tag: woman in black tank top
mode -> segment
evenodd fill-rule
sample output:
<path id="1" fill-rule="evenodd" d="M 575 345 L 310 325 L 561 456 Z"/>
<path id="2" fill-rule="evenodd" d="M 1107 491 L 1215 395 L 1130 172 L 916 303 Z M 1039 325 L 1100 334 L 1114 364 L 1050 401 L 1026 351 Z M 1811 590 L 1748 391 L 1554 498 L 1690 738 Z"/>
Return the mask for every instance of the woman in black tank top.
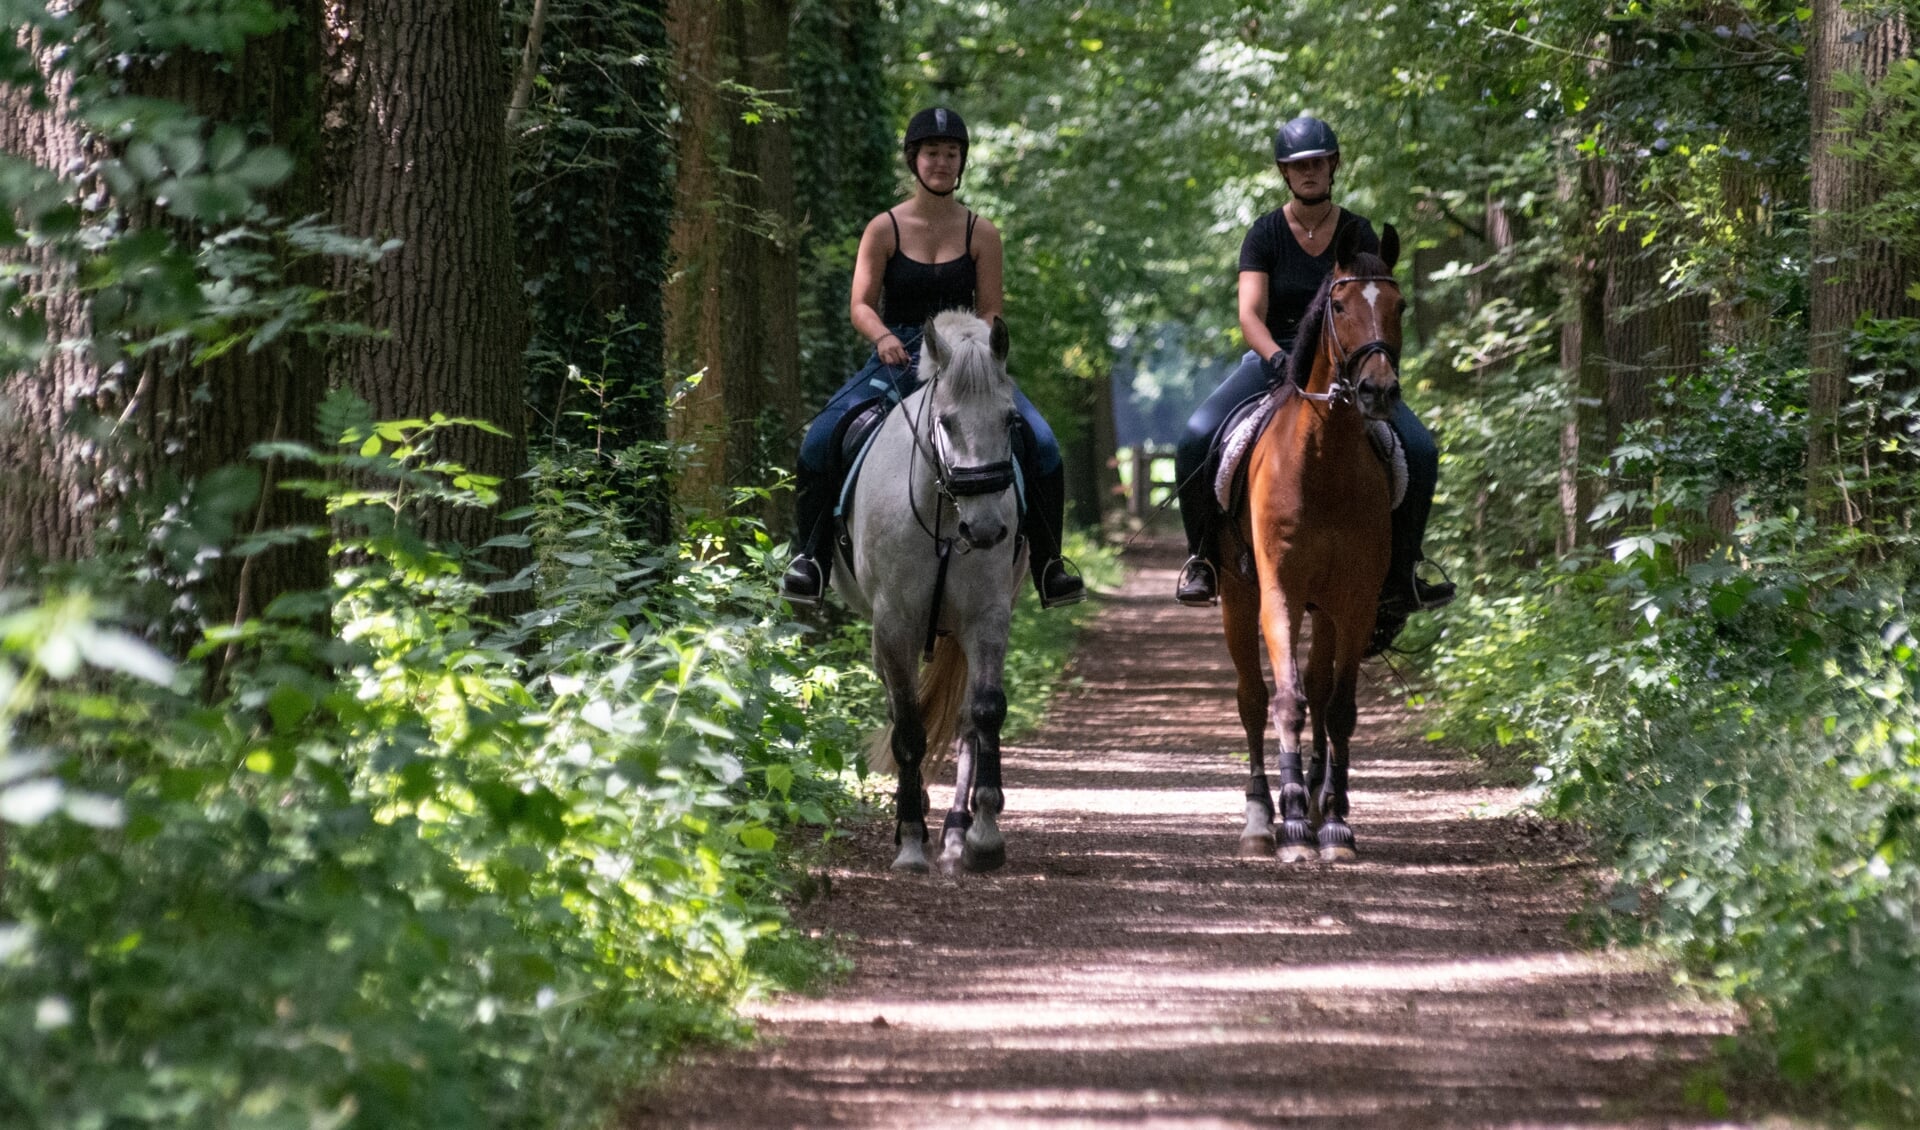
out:
<path id="1" fill-rule="evenodd" d="M 1002 243 L 997 229 L 953 198 L 964 172 L 969 140 L 963 120 L 950 109 L 930 108 L 915 115 L 906 132 L 903 155 L 917 185 L 911 197 L 870 220 L 859 242 L 849 314 L 854 328 L 875 345 L 869 361 L 831 399 L 809 426 L 797 464 L 795 556 L 782 580 L 782 594 L 795 603 L 816 603 L 823 597 L 831 559 L 832 505 L 839 486 L 836 453 L 842 422 L 857 409 L 882 397 L 896 404 L 918 387 L 919 336 L 927 320 L 946 309 L 965 308 L 990 321 L 1002 313 Z M 1044 607 L 1072 602 L 1084 597 L 1084 585 L 1059 556 L 1064 504 L 1064 471 L 1056 439 L 1032 403 L 1016 389 L 1015 402 L 1025 426 L 1016 448 L 1027 490 L 1027 516 L 1022 533 L 1029 539 L 1030 565 Z"/>

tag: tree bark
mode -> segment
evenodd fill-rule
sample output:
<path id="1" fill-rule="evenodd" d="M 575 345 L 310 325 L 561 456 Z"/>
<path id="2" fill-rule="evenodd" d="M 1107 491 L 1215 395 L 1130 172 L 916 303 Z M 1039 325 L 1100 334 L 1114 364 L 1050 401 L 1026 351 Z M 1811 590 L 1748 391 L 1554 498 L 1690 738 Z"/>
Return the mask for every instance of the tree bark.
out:
<path id="1" fill-rule="evenodd" d="M 526 499 L 526 427 L 521 385 L 526 323 L 510 213 L 505 117 L 507 80 L 496 5 L 475 0 L 328 0 L 327 179 L 333 190 L 330 216 L 347 234 L 401 243 L 361 278 L 337 274 L 334 286 L 346 295 L 347 315 L 384 335 L 350 342 L 334 351 L 334 376 L 369 403 L 377 420 L 424 418 L 434 412 L 487 421 L 507 433 L 498 437 L 470 427 L 443 431 L 435 440 L 435 456 L 500 479 L 500 508 L 434 507 L 417 516 L 427 537 L 473 549 L 503 531 L 497 513 Z M 527 560 L 524 551 L 498 551 L 490 557 L 494 569 L 512 572 Z"/>
<path id="2" fill-rule="evenodd" d="M 88 346 L 92 324 L 87 304 L 76 282 L 74 266 L 49 245 L 32 248 L 0 248 L 0 262 L 22 263 L 36 272 L 23 278 L 23 306 L 43 319 L 46 348 L 34 366 L 0 379 L 0 579 L 9 578 L 35 561 L 78 561 L 92 554 L 96 521 L 103 509 L 99 447 L 89 433 L 96 430 L 100 377 Z M 26 158 L 44 169 L 69 174 L 88 165 L 91 153 L 83 129 L 68 117 L 70 77 L 43 63 L 42 73 L 50 74 L 49 107 L 35 108 L 26 90 L 0 87 L 0 150 Z"/>
<path id="3" fill-rule="evenodd" d="M 196 364 L 185 346 L 147 353 L 132 365 L 138 390 L 119 415 L 133 426 L 134 440 L 126 456 L 129 482 L 146 487 L 176 478 L 190 484 L 225 466 L 256 465 L 250 448 L 264 440 L 316 440 L 315 416 L 327 384 L 321 349 L 296 332 L 257 350 L 235 348 Z M 320 115 L 315 80 L 319 73 L 319 0 L 293 0 L 280 4 L 288 24 L 227 57 L 182 50 L 130 62 L 127 77 L 131 90 L 178 103 L 211 122 L 244 126 L 252 143 L 278 145 L 293 158 L 294 170 L 280 187 L 257 197 L 274 215 L 292 218 L 314 214 L 325 207 L 317 176 Z M 245 560 L 228 555 L 197 588 L 197 616 L 181 646 L 196 643 L 200 628 L 257 616 L 280 594 L 323 589 L 327 583 L 326 543 L 311 539 L 272 548 Z M 258 497 L 236 520 L 236 538 L 270 529 L 325 526 L 324 504 L 279 487 L 290 469 L 274 459 L 265 465 Z M 191 245 L 201 234 L 146 203 L 129 206 L 131 227 L 167 230 L 177 242 Z M 285 281 L 321 284 L 320 264 L 282 260 Z M 293 467 L 294 476 L 306 477 L 311 468 Z"/>
<path id="4" fill-rule="evenodd" d="M 1605 355 L 1604 276 L 1589 235 L 1597 222 L 1597 167 L 1587 160 L 1561 169 L 1559 192 L 1569 220 L 1567 230 L 1581 234 L 1570 240 L 1573 263 L 1561 277 L 1560 369 L 1567 392 L 1566 415 L 1562 424 L 1559 464 L 1559 496 L 1561 521 L 1556 548 L 1562 555 L 1593 541 L 1587 524 L 1605 480 L 1601 466 L 1607 455 L 1607 368 Z"/>
<path id="5" fill-rule="evenodd" d="M 1895 248 L 1863 231 L 1855 215 L 1878 198 L 1878 185 L 1868 165 L 1839 151 L 1850 138 L 1843 114 L 1848 99 L 1835 80 L 1849 73 L 1874 86 L 1913 49 L 1910 30 L 1901 12 L 1858 15 L 1839 0 L 1815 0 L 1808 57 L 1811 122 L 1810 386 L 1807 474 L 1810 511 L 1827 527 L 1864 525 L 1876 517 L 1872 493 L 1846 487 L 1842 474 L 1851 475 L 1843 414 L 1855 401 L 1856 362 L 1848 353 L 1848 334 L 1862 318 L 1920 317 L 1920 306 L 1904 290 L 1915 279 L 1914 264 L 1903 262 Z M 1858 457 L 1872 460 L 1871 444 Z"/>
<path id="6" fill-rule="evenodd" d="M 798 420 L 798 372 L 792 353 L 797 336 L 796 261 L 791 245 L 793 196 L 790 168 L 771 169 L 789 149 L 785 124 L 773 117 L 747 123 L 748 104 L 738 88 L 781 80 L 792 0 L 671 0 L 667 27 L 675 49 L 674 89 L 681 109 L 675 218 L 670 250 L 673 267 L 666 299 L 668 380 L 699 374 L 670 416 L 670 435 L 692 451 L 676 487 L 682 505 L 698 513 L 724 509 L 731 487 L 757 482 L 769 461 L 762 433 L 771 431 L 788 447 Z"/>

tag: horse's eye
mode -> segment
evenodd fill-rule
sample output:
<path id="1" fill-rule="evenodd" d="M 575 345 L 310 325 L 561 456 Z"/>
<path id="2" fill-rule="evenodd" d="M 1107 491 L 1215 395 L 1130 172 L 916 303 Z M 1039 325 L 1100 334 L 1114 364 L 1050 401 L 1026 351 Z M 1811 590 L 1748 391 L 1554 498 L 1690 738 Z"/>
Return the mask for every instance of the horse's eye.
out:
<path id="1" fill-rule="evenodd" d="M 1017 410 L 1011 410 L 1007 413 L 1006 420 L 1007 425 L 1011 428 L 1019 425 L 1021 421 L 1021 417 Z"/>
<path id="2" fill-rule="evenodd" d="M 1403 298 L 1398 304 L 1397 313 L 1404 315 L 1409 308 L 1408 304 Z"/>
<path id="3" fill-rule="evenodd" d="M 1334 300 L 1331 304 L 1333 312 L 1336 314 L 1344 313 L 1344 303 L 1338 300 Z"/>
<path id="4" fill-rule="evenodd" d="M 938 419 L 939 426 L 944 430 L 948 432 L 952 432 L 954 425 L 954 419 L 952 415 L 948 414 L 942 414 Z"/>

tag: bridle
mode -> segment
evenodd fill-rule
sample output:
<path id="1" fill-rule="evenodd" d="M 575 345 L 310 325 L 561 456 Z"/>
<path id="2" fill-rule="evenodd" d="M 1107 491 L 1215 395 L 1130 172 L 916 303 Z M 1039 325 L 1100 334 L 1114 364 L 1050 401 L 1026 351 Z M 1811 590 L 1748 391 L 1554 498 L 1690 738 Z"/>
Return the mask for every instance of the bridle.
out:
<path id="1" fill-rule="evenodd" d="M 1384 355 L 1397 381 L 1399 374 L 1400 349 L 1378 337 L 1349 350 L 1339 339 L 1338 324 L 1329 311 L 1325 331 L 1329 343 L 1328 350 L 1334 365 L 1334 375 L 1328 392 L 1317 394 L 1299 391 L 1295 394 L 1312 401 L 1329 404 L 1352 402 L 1358 386 L 1348 378 L 1366 358 L 1375 354 Z M 1399 283 L 1391 276 L 1371 275 L 1365 276 L 1349 275 L 1335 277 L 1328 285 L 1328 302 L 1339 287 L 1351 283 L 1383 283 L 1393 286 L 1396 295 L 1400 294 Z"/>
<path id="2" fill-rule="evenodd" d="M 909 429 L 917 453 L 933 473 L 937 494 L 955 504 L 960 498 L 1002 493 L 1015 484 L 1014 464 L 1012 458 L 975 466 L 954 466 L 943 435 L 931 422 L 940 377 L 936 376 L 924 386 L 920 418 L 911 422 Z M 937 506 L 932 529 L 918 509 L 917 498 L 910 488 L 909 495 L 915 516 L 924 531 L 937 542 L 943 541 L 940 530 L 943 523 L 944 509 Z M 943 539 L 950 545 L 953 539 Z"/>
<path id="3" fill-rule="evenodd" d="M 956 505 L 959 498 L 1001 493 L 1014 486 L 1016 479 L 1013 458 L 975 466 L 953 467 L 941 429 L 930 425 L 940 376 L 936 375 L 924 385 L 920 418 L 908 422 L 919 464 L 923 461 L 934 473 L 937 495 Z M 917 523 L 933 541 L 936 557 L 935 583 L 929 610 L 922 658 L 931 660 L 938 634 L 938 622 L 954 545 L 960 543 L 962 554 L 971 552 L 972 545 L 954 536 L 943 536 L 945 508 L 936 500 L 934 520 L 931 528 L 920 511 L 909 468 L 908 498 Z M 1021 550 L 1022 538 L 1017 536 L 1008 539 L 1016 556 Z"/>

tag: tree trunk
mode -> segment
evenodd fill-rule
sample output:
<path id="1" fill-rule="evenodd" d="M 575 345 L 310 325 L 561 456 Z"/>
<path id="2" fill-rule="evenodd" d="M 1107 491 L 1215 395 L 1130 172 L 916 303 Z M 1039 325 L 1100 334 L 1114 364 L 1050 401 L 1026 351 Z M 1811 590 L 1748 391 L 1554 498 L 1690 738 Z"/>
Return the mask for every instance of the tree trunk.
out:
<path id="1" fill-rule="evenodd" d="M 553 1 L 548 9 L 539 70 L 548 76 L 550 94 L 529 101 L 517 164 L 515 227 L 531 299 L 533 332 L 528 397 L 547 442 L 593 451 L 605 459 L 638 443 L 666 439 L 662 293 L 672 209 L 671 154 L 659 127 L 665 116 L 666 0 L 624 0 L 611 4 Z M 671 536 L 667 468 L 647 458 L 616 465 L 614 483 L 637 536 L 658 543 Z"/>
<path id="2" fill-rule="evenodd" d="M 1595 190 L 1596 166 L 1584 160 L 1560 172 L 1560 192 L 1569 219 L 1568 230 L 1582 234 L 1572 241 L 1572 265 L 1561 277 L 1562 297 L 1560 367 L 1567 394 L 1566 415 L 1562 424 L 1559 464 L 1560 527 L 1556 548 L 1562 555 L 1593 541 L 1587 524 L 1605 481 L 1601 467 L 1607 456 L 1607 368 L 1605 354 L 1604 277 L 1588 235 L 1595 225 L 1598 195 Z"/>
<path id="3" fill-rule="evenodd" d="M 417 516 L 427 537 L 472 549 L 502 532 L 497 513 L 526 499 L 526 427 L 521 385 L 526 324 L 510 214 L 505 116 L 507 76 L 496 6 L 490 3 L 392 0 L 328 0 L 328 181 L 333 190 L 331 216 L 348 234 L 401 243 L 360 279 L 340 274 L 334 283 L 347 297 L 347 315 L 384 335 L 350 342 L 333 351 L 335 377 L 369 403 L 377 420 L 424 418 L 435 412 L 487 421 L 508 434 L 496 437 L 474 428 L 449 429 L 435 439 L 435 456 L 500 479 L 500 508 L 434 507 Z M 496 570 L 515 572 L 526 559 L 524 551 L 496 552 L 489 561 Z"/>
<path id="4" fill-rule="evenodd" d="M 195 364 L 186 346 L 148 353 L 132 364 L 137 392 L 119 414 L 135 432 L 127 456 L 129 482 L 143 486 L 164 484 L 173 477 L 190 484 L 225 466 L 254 465 L 250 448 L 265 440 L 315 441 L 316 412 L 326 388 L 323 353 L 299 333 L 288 333 L 259 350 L 236 348 Z M 277 145 L 292 156 L 295 169 L 278 188 L 257 198 L 277 217 L 303 217 L 325 208 L 317 176 L 320 115 L 317 95 L 320 37 L 318 0 L 299 0 L 279 6 L 290 22 L 272 34 L 252 40 L 236 55 L 225 57 L 176 49 L 129 65 L 128 87 L 141 94 L 173 101 L 213 122 L 245 127 L 251 143 Z M 327 545 L 312 539 L 267 550 L 250 558 L 225 557 L 198 588 L 196 616 L 180 645 L 196 643 L 201 628 L 256 616 L 282 593 L 319 590 L 327 586 Z M 265 467 L 258 496 L 236 519 L 236 537 L 268 529 L 325 526 L 324 505 L 279 487 L 288 473 L 305 478 L 312 469 L 271 460 Z M 143 202 L 129 207 L 130 226 L 166 230 L 180 243 L 191 245 L 201 233 Z M 321 285 L 323 268 L 316 262 L 280 262 L 285 282 Z"/>
<path id="5" fill-rule="evenodd" d="M 33 367 L 0 378 L 0 581 L 36 561 L 74 561 L 91 555 L 103 490 L 98 446 L 90 436 L 100 393 L 99 373 L 86 343 L 91 335 L 91 318 L 72 266 L 56 248 L 44 245 L 28 248 L 0 247 L 0 263 L 21 263 L 37 272 L 21 279 L 23 306 L 44 319 L 47 348 Z M 68 117 L 70 76 L 54 72 L 48 90 L 51 106 L 34 109 L 27 92 L 17 87 L 0 87 L 0 151 L 20 156 L 45 169 L 65 172 L 86 167 L 90 159 L 85 133 Z"/>
<path id="6" fill-rule="evenodd" d="M 1878 199 L 1878 186 L 1867 164 L 1839 152 L 1851 132 L 1841 116 L 1849 98 L 1835 80 L 1850 73 L 1872 87 L 1913 50 L 1910 31 L 1902 13 L 1861 15 L 1836 0 L 1815 0 L 1808 57 L 1811 118 L 1810 388 L 1807 472 L 1810 510 L 1827 526 L 1860 526 L 1876 518 L 1872 495 L 1846 486 L 1842 472 L 1851 477 L 1853 458 L 1873 459 L 1872 444 L 1860 445 L 1851 456 L 1844 454 L 1849 426 L 1841 417 L 1855 400 L 1856 363 L 1848 354 L 1848 334 L 1861 318 L 1920 317 L 1920 305 L 1906 295 L 1905 287 L 1916 277 L 1911 263 L 1902 262 L 1895 248 L 1861 230 L 1856 214 Z"/>
<path id="7" fill-rule="evenodd" d="M 670 415 L 670 435 L 692 450 L 676 488 L 680 501 L 692 511 L 714 512 L 726 506 L 730 488 L 755 482 L 769 461 L 762 442 L 763 420 L 787 447 L 798 422 L 796 263 L 791 242 L 794 229 L 791 167 L 772 169 L 790 150 L 784 122 L 765 117 L 753 125 L 741 87 L 784 80 L 784 58 L 792 0 L 671 0 L 667 25 L 675 48 L 674 87 L 680 109 L 675 218 L 670 250 L 673 266 L 666 301 L 668 380 L 699 374 Z"/>

